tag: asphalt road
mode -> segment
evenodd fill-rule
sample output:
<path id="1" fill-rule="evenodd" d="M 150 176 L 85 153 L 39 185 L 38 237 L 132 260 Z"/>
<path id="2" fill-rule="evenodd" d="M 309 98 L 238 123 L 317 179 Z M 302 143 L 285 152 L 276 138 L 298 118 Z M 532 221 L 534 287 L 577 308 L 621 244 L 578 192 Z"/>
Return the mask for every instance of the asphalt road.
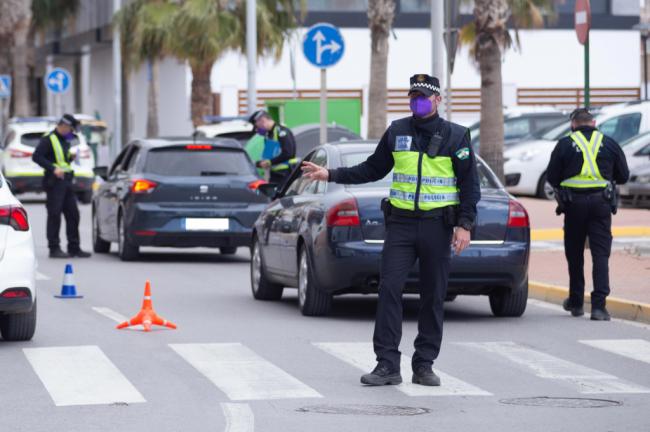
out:
<path id="1" fill-rule="evenodd" d="M 0 431 L 229 431 L 233 432 L 346 431 L 650 431 L 650 327 L 618 321 L 599 323 L 569 317 L 556 306 L 531 300 L 527 313 L 520 319 L 493 319 L 486 298 L 460 298 L 446 306 L 445 340 L 436 369 L 442 372 L 443 385 L 438 389 L 404 384 L 398 387 L 364 388 L 358 378 L 374 360 L 370 345 L 376 301 L 371 297 L 344 297 L 335 301 L 331 317 L 309 318 L 299 315 L 295 291 L 287 289 L 281 302 L 257 302 L 250 296 L 248 250 L 227 258 L 208 250 L 145 250 L 142 261 L 122 264 L 114 253 L 73 260 L 77 289 L 84 299 L 62 300 L 52 297 L 59 292 L 65 262 L 46 258 L 44 204 L 37 202 L 26 203 L 39 257 L 39 316 L 35 339 L 26 343 L 0 343 Z M 147 334 L 139 330 L 115 330 L 116 321 L 139 311 L 146 279 L 151 279 L 154 309 L 179 326 L 177 330 L 160 329 Z M 416 329 L 417 299 L 407 298 L 402 351 L 410 357 Z M 90 250 L 89 206 L 82 206 L 82 245 Z M 410 370 L 403 368 L 404 381 L 410 381 Z"/>

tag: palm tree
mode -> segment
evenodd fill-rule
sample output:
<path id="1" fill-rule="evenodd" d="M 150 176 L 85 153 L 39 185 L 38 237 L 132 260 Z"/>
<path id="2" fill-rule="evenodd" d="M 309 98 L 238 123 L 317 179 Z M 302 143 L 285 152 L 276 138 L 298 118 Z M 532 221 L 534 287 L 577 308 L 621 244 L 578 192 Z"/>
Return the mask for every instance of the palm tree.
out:
<path id="1" fill-rule="evenodd" d="M 32 16 L 32 9 L 31 0 L 7 0 L 0 2 L 0 37 L 3 47 L 11 46 L 10 55 L 9 63 L 6 56 L 3 63 L 8 72 L 12 72 L 13 78 L 13 91 L 14 113 L 18 116 L 29 116 L 29 70 L 27 62 L 26 47 Z"/>
<path id="2" fill-rule="evenodd" d="M 174 33 L 184 36 L 173 39 L 172 50 L 176 56 L 189 62 L 192 73 L 191 96 L 191 114 L 194 126 L 204 123 L 203 117 L 211 112 L 211 90 L 210 79 L 213 65 L 228 49 L 244 53 L 246 44 L 245 32 L 246 0 L 184 0 L 173 18 Z M 281 55 L 284 43 L 290 31 L 296 27 L 298 22 L 294 0 L 257 0 L 257 14 L 258 56 L 271 55 L 278 59 Z M 300 5 L 305 1 L 301 0 Z"/>
<path id="3" fill-rule="evenodd" d="M 368 4 L 368 21 L 371 34 L 371 57 L 369 91 L 368 138 L 380 138 L 384 132 L 387 120 L 386 115 L 387 93 L 387 65 L 389 46 L 388 38 L 390 34 L 395 13 L 395 0 L 370 0 Z"/>
<path id="4" fill-rule="evenodd" d="M 503 122 L 502 79 L 502 51 L 512 46 L 513 41 L 508 30 L 508 23 L 511 18 L 514 25 L 516 46 L 519 46 L 518 29 L 524 27 L 541 27 L 544 23 L 543 14 L 553 14 L 554 1 L 550 0 L 475 0 L 474 12 L 475 20 L 461 30 L 461 42 L 471 44 L 470 52 L 478 64 L 481 76 L 481 110 L 480 129 L 481 139 L 480 154 L 501 180 L 503 180 L 503 141 L 504 135 Z"/>
<path id="5" fill-rule="evenodd" d="M 172 33 L 171 29 L 172 19 L 178 8 L 176 4 L 166 0 L 135 0 L 122 8 L 115 16 L 115 22 L 120 28 L 122 45 L 123 61 L 130 72 L 146 63 L 148 71 L 148 87 L 147 136 L 154 137 L 159 135 L 158 111 L 159 89 L 159 63 L 162 58 L 169 53 L 169 41 Z"/>

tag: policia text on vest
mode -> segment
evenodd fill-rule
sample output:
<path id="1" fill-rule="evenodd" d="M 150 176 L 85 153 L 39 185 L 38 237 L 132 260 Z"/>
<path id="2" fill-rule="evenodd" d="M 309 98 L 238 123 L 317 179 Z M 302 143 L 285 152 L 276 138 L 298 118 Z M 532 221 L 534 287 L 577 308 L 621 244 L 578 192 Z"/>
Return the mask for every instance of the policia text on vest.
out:
<path id="1" fill-rule="evenodd" d="M 311 179 L 331 181 L 344 184 L 359 184 L 380 180 L 393 171 L 392 183 L 388 200 L 381 206 L 385 209 L 387 230 L 383 248 L 380 275 L 379 295 L 373 341 L 378 364 L 375 370 L 361 378 L 362 383 L 373 385 L 396 384 L 401 382 L 399 345 L 401 338 L 402 314 L 402 289 L 410 270 L 419 258 L 420 284 L 420 308 L 415 353 L 412 358 L 413 382 L 425 385 L 440 385 L 440 381 L 430 368 L 440 352 L 443 322 L 443 305 L 446 294 L 451 255 L 452 237 L 462 244 L 458 251 L 467 246 L 476 215 L 476 205 L 481 196 L 475 160 L 467 129 L 444 120 L 437 115 L 437 106 L 440 102 L 438 79 L 423 74 L 412 76 L 410 94 L 413 116 L 394 121 L 384 134 L 372 155 L 358 166 L 328 170 L 303 161 L 303 174 Z"/>
<path id="2" fill-rule="evenodd" d="M 606 299 L 610 292 L 608 262 L 612 244 L 611 225 L 612 213 L 616 212 L 615 183 L 622 184 L 628 180 L 629 172 L 624 154 L 618 143 L 597 130 L 591 114 L 586 109 L 578 109 L 571 114 L 572 133 L 559 141 L 552 153 L 547 170 L 547 179 L 556 192 L 558 203 L 557 214 L 564 213 L 564 242 L 570 280 L 569 298 L 564 301 L 564 308 L 575 316 L 583 316 L 584 288 L 584 252 L 586 239 L 588 236 L 593 264 L 593 280 L 594 290 L 591 296 L 592 308 L 591 318 L 595 320 L 609 320 L 609 315 L 606 309 Z"/>

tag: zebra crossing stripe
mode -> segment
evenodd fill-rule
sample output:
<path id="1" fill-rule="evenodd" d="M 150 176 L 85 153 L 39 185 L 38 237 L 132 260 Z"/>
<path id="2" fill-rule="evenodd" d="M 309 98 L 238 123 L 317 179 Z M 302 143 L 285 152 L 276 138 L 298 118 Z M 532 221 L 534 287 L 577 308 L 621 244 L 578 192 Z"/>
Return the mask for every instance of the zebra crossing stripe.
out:
<path id="1" fill-rule="evenodd" d="M 145 402 L 144 398 L 138 391 L 108 358 L 98 346 L 72 346 L 68 347 L 26 348 L 22 349 L 27 359 L 57 406 L 108 404 L 119 402 L 132 403 Z"/>
<path id="2" fill-rule="evenodd" d="M 460 345 L 478 349 L 488 353 L 498 355 L 531 371 L 537 376 L 541 378 L 565 381 L 576 386 L 579 393 L 588 394 L 615 393 L 650 393 L 650 389 L 621 379 L 613 375 L 583 366 L 513 342 L 487 342 L 483 343 L 457 343 Z"/>
<path id="3" fill-rule="evenodd" d="M 196 369 L 204 375 L 233 401 L 323 397 L 320 394 L 283 370 L 258 355 L 254 351 L 239 343 L 217 343 L 197 344 L 170 344 L 169 346 Z"/>
<path id="4" fill-rule="evenodd" d="M 250 406 L 244 403 L 221 403 L 221 406 L 226 422 L 225 432 L 254 432 L 254 416 Z"/>
<path id="5" fill-rule="evenodd" d="M 409 383 L 410 379 L 411 361 L 410 357 L 402 355 L 401 364 L 402 374 L 409 373 L 408 379 L 402 384 L 396 387 L 400 391 L 409 396 L 463 396 L 467 395 L 474 396 L 488 396 L 492 394 L 443 372 L 436 368 L 435 370 L 441 379 L 441 386 L 437 387 L 430 387 Z M 368 343 L 314 343 L 315 346 L 335 357 L 353 366 L 362 371 L 367 372 L 371 371 L 376 365 L 372 344 Z"/>
<path id="6" fill-rule="evenodd" d="M 579 342 L 596 348 L 616 354 L 636 360 L 650 364 L 650 342 L 642 339 L 614 339 L 612 340 L 580 340 Z"/>
<path id="7" fill-rule="evenodd" d="M 101 307 L 93 306 L 92 309 L 96 312 L 118 323 L 126 322 L 128 318 L 113 310 L 109 308 L 105 307 Z"/>

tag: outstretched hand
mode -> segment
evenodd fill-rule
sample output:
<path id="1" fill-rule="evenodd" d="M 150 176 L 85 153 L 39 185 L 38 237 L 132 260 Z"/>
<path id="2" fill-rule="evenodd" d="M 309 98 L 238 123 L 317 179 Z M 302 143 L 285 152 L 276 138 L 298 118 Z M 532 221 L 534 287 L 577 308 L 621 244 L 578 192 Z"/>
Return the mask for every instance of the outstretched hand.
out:
<path id="1" fill-rule="evenodd" d="M 304 177 L 310 180 L 323 181 L 328 181 L 329 177 L 329 173 L 327 169 L 311 162 L 303 161 L 301 167 L 302 172 Z"/>

